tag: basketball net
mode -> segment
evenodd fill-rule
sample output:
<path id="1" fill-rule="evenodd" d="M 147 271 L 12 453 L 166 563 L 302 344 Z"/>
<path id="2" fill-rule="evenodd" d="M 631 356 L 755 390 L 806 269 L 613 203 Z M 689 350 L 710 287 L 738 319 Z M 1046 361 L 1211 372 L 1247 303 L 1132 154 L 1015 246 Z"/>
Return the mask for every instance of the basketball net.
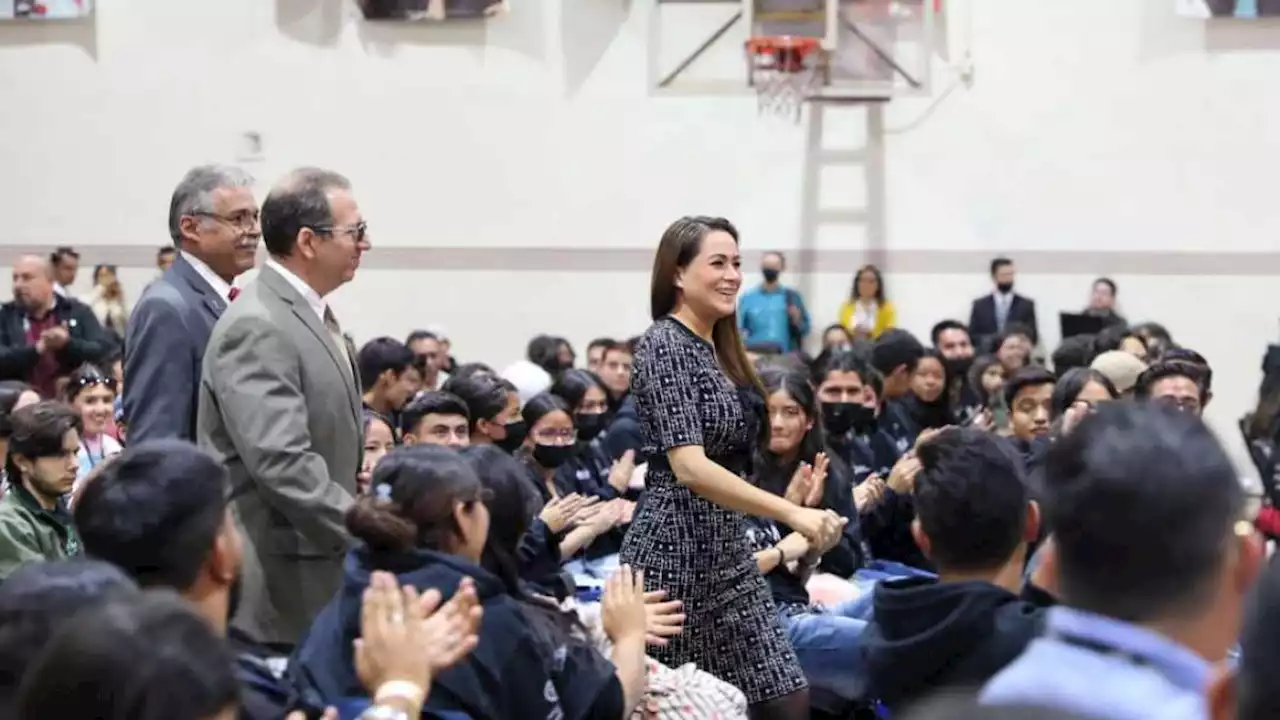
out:
<path id="1" fill-rule="evenodd" d="M 784 36 L 754 37 L 748 41 L 746 49 L 752 87 L 757 91 L 759 112 L 799 122 L 803 105 L 825 83 L 827 54 L 817 38 Z"/>

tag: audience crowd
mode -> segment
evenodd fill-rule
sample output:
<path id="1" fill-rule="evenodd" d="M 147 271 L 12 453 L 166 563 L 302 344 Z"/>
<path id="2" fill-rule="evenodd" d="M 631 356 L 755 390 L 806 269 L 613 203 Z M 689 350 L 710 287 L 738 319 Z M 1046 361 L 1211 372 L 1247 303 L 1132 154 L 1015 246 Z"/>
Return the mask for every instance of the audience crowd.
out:
<path id="1" fill-rule="evenodd" d="M 370 235 L 349 181 L 332 171 L 304 167 L 279 180 L 259 206 L 248 176 L 234 167 L 197 166 L 178 183 L 169 208 L 170 245 L 157 252 L 158 275 L 130 306 L 112 265 L 96 265 L 89 295 L 71 296 L 81 256 L 69 246 L 13 265 L 13 301 L 0 307 L 0 718 L 449 718 L 456 720 L 631 718 L 1280 718 L 1280 693 L 1268 679 L 1280 637 L 1280 571 L 1267 563 L 1266 544 L 1280 535 L 1276 469 L 1280 439 L 1280 348 L 1266 354 L 1256 409 L 1239 422 L 1265 491 L 1249 498 L 1220 444 L 1199 417 L 1213 397 L 1211 364 L 1154 322 L 1132 325 L 1116 311 L 1117 284 L 1100 277 L 1058 348 L 1042 351 L 1035 301 L 1016 292 L 1013 260 L 991 261 L 992 292 L 974 300 L 969 319 L 940 319 L 925 339 L 901 329 L 880 268 L 858 268 L 837 322 L 816 332 L 802 294 L 784 285 L 784 255 L 764 254 L 758 285 L 743 290 L 733 227 L 721 219 L 686 219 L 733 235 L 727 251 L 698 235 L 672 267 L 655 262 L 654 329 L 642 338 L 592 340 L 581 353 L 559 336 L 532 337 L 524 359 L 502 368 L 456 355 L 445 335 L 425 329 L 353 344 L 324 298 L 356 275 Z M 672 298 L 691 298 L 705 268 L 728 290 L 733 327 L 706 355 L 742 396 L 742 418 L 727 422 L 754 440 L 733 466 L 784 519 L 731 510 L 713 487 L 687 483 L 680 446 L 714 447 L 694 421 L 725 420 L 660 339 L 674 327 L 657 289 L 676 272 Z M 752 576 L 722 587 L 712 574 L 685 579 L 628 565 L 647 546 L 686 556 L 747 552 Z M 707 497 L 691 516 L 662 515 L 670 476 Z M 766 618 L 776 637 L 714 638 L 733 624 L 714 609 Z M 750 680 L 795 662 L 802 674 L 764 689 Z M 710 524 L 737 534 L 737 544 L 717 545 L 699 531 Z M 262 244 L 268 258 L 245 283 Z"/>

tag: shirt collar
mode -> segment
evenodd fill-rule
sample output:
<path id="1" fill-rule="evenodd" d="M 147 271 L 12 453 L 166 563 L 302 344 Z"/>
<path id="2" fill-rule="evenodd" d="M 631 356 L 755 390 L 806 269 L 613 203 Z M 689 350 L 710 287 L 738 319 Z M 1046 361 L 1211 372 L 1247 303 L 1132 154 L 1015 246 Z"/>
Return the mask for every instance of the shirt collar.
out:
<path id="1" fill-rule="evenodd" d="M 1131 655 L 1148 663 L 1173 684 L 1190 691 L 1200 692 L 1209 680 L 1210 664 L 1186 647 L 1154 631 L 1129 623 L 1073 608 L 1059 606 L 1049 609 L 1045 629 L 1050 637 L 1067 635 L 1113 648 L 1119 653 Z"/>
<path id="2" fill-rule="evenodd" d="M 53 288 L 55 293 L 63 297 L 69 297 L 68 290 L 60 283 L 55 282 Z"/>
<path id="3" fill-rule="evenodd" d="M 308 304 L 317 315 L 323 323 L 327 310 L 327 305 L 319 293 L 294 273 L 283 266 L 272 258 L 268 258 L 265 265 L 278 273 L 305 298 Z"/>
<path id="4" fill-rule="evenodd" d="M 62 526 L 68 526 L 72 522 L 66 506 L 65 498 L 58 498 L 53 509 L 45 509 L 19 480 L 10 483 L 7 492 L 13 494 L 16 501 L 32 513 L 45 517 Z"/>
<path id="5" fill-rule="evenodd" d="M 223 300 L 228 301 L 232 286 L 219 276 L 203 261 L 187 251 L 183 250 L 179 252 L 182 257 L 210 286 Z"/>

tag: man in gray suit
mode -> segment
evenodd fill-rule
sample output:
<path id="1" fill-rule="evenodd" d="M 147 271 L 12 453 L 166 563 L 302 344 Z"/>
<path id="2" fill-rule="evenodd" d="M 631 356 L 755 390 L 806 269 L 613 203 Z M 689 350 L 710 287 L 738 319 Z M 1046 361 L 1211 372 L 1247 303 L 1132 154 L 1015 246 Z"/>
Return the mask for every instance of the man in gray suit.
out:
<path id="1" fill-rule="evenodd" d="M 342 563 L 349 541 L 343 518 L 353 502 L 363 448 L 360 382 L 352 361 L 355 353 L 323 298 L 353 278 L 367 244 L 363 219 L 345 178 L 333 172 L 309 168 L 294 171 L 270 192 L 262 206 L 262 234 L 270 258 L 215 325 L 204 359 L 198 411 L 198 443 L 228 465 L 232 502 L 246 539 L 243 596 L 235 626 L 269 643 L 294 645 L 340 585 Z"/>
<path id="2" fill-rule="evenodd" d="M 170 267 L 147 287 L 131 314 L 125 342 L 124 371 L 129 380 L 124 389 L 123 404 L 131 444 L 161 438 L 196 439 L 196 415 L 201 364 L 211 331 L 230 301 L 233 278 L 253 267 L 260 237 L 259 208 L 251 188 L 252 180 L 244 171 L 230 166 L 207 165 L 191 169 L 178 184 L 172 196 L 169 213 L 169 233 L 178 252 Z"/>

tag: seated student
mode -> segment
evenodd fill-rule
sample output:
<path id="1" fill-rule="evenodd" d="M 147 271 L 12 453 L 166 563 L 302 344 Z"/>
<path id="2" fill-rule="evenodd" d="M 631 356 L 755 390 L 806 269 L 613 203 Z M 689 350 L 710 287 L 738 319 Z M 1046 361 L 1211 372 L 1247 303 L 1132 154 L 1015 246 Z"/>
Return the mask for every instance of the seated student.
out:
<path id="1" fill-rule="evenodd" d="M 235 718 L 239 708 L 239 688 L 232 671 L 232 658 L 221 638 L 186 602 L 169 593 L 143 593 L 134 597 L 117 599 L 82 611 L 62 626 L 26 671 L 15 705 L 19 718 L 94 718 L 98 720 L 166 720 L 170 718 Z"/>
<path id="2" fill-rule="evenodd" d="M 919 361 L 924 354 L 924 347 L 909 331 L 895 328 L 886 331 L 877 338 L 871 352 L 871 363 L 883 378 L 883 387 L 880 397 L 881 408 L 878 423 L 879 427 L 892 438 L 899 453 L 904 453 L 911 448 L 920 432 L 903 403 L 910 392 L 912 379 Z"/>
<path id="3" fill-rule="evenodd" d="M 633 338 L 606 350 L 604 358 L 607 385 L 610 389 L 612 413 L 608 420 L 608 427 L 602 439 L 602 444 L 610 459 L 616 461 L 621 459 L 627 451 L 631 451 L 637 464 L 646 461 L 641 454 L 642 436 L 639 418 L 629 388 L 630 377 L 632 373 L 634 349 L 637 339 Z"/>
<path id="4" fill-rule="evenodd" d="M 1002 432 L 1007 428 L 1008 414 L 1001 391 L 1007 376 L 1003 366 L 994 355 L 981 355 L 975 359 L 968 372 L 968 385 L 975 389 L 979 402 L 963 410 L 961 414 L 966 422 L 998 432 Z"/>
<path id="5" fill-rule="evenodd" d="M 25 563 L 76 556 L 81 553 L 80 542 L 64 497 L 73 489 L 78 469 L 77 454 L 80 448 L 81 417 L 71 406 L 51 401 L 43 401 L 16 411 L 11 418 L 11 434 L 6 462 L 10 488 L 0 500 L 0 582 Z"/>
<path id="6" fill-rule="evenodd" d="M 1200 416 L 1211 395 L 1209 391 L 1204 368 L 1187 360 L 1161 360 L 1150 366 L 1138 376 L 1134 388 L 1136 399 L 1149 400 L 1186 412 Z"/>
<path id="7" fill-rule="evenodd" d="M 514 452 L 525 440 L 526 428 L 520 417 L 520 399 L 496 376 L 480 373 L 464 377 L 450 377 L 442 389 L 462 399 L 466 405 L 471 423 L 470 434 L 470 444 L 495 444 L 508 452 Z"/>
<path id="8" fill-rule="evenodd" d="M 434 589 L 449 598 L 474 595 L 485 613 L 476 648 L 456 665 L 434 676 L 424 709 L 432 711 L 461 711 L 472 720 L 507 720 L 511 718 L 624 718 L 631 714 L 643 693 L 646 620 L 643 592 L 637 592 L 637 579 L 625 570 L 607 590 L 604 625 L 614 644 L 611 659 L 600 655 L 579 632 L 577 620 L 547 601 L 530 595 L 517 577 L 515 551 L 527 523 L 524 487 L 519 476 L 495 475 L 487 486 L 461 455 L 438 446 L 399 447 L 375 471 L 373 496 L 359 499 L 348 515 L 348 526 L 360 545 L 349 555 L 342 589 L 318 617 L 293 660 L 302 680 L 329 702 L 364 693 L 353 664 L 352 643 L 360 635 L 360 599 L 377 569 L 393 573 L 399 582 L 421 590 Z"/>
<path id="9" fill-rule="evenodd" d="M 77 481 L 81 480 L 106 459 L 122 451 L 122 445 L 107 431 L 113 419 L 117 387 L 115 379 L 105 374 L 95 365 L 83 364 L 69 376 L 65 392 L 66 400 L 81 416 L 80 445 L 77 454 L 78 469 Z"/>
<path id="10" fill-rule="evenodd" d="M 1076 367 L 1059 374 L 1051 395 L 1050 408 L 1050 422 L 1058 422 L 1073 407 L 1081 411 L 1090 412 L 1100 403 L 1119 399 L 1119 393 L 1109 379 L 1101 373 L 1088 367 Z"/>
<path id="11" fill-rule="evenodd" d="M 574 417 L 568 405 L 556 395 L 542 393 L 530 399 L 523 408 L 522 416 L 529 430 L 525 445 L 515 455 L 529 471 L 530 485 L 536 495 L 532 516 L 572 496 L 594 500 L 597 496 L 578 492 L 556 474 L 576 451 L 576 431 Z M 593 559 L 589 564 L 597 570 L 616 566 L 616 546 L 613 554 L 593 558 L 583 552 L 620 525 L 626 501 L 616 498 L 603 503 L 597 503 L 586 509 L 558 539 L 557 554 L 562 564 L 574 559 Z M 534 578 L 524 576 L 547 591 L 560 588 L 551 577 Z M 594 570 L 586 573 L 594 577 Z"/>
<path id="12" fill-rule="evenodd" d="M 381 459 L 396 446 L 396 435 L 387 417 L 366 408 L 362 412 L 364 435 L 364 443 L 361 469 L 357 476 L 357 494 L 364 494 L 368 492 L 373 470 Z"/>
<path id="13" fill-rule="evenodd" d="M 1263 564 L 1263 545 L 1243 516 L 1246 498 L 1232 463 L 1210 430 L 1196 416 L 1147 403 L 1106 402 L 1050 447 L 1045 466 L 1045 516 L 1053 532 L 1041 571 L 1052 580 L 1061 604 L 1047 612 L 1045 633 L 984 687 L 981 700 L 988 705 L 1043 703 L 1094 717 L 1163 720 L 1206 717 L 1205 691 L 1213 664 L 1224 661 L 1239 635 L 1245 597 Z"/>
<path id="14" fill-rule="evenodd" d="M 840 459 L 852 469 L 855 485 L 859 484 L 869 476 L 882 471 L 886 474 L 892 462 L 882 468 L 878 464 L 871 438 L 876 431 L 876 408 L 867 402 L 867 388 L 874 373 L 868 361 L 858 354 L 850 351 L 843 351 L 830 354 L 816 363 L 812 379 L 821 405 L 822 425 L 826 433 L 827 444 Z"/>
<path id="15" fill-rule="evenodd" d="M 1000 440 L 977 428 L 949 428 L 919 444 L 916 453 L 922 468 L 915 477 L 913 495 L 916 517 L 911 528 L 918 544 L 939 572 L 936 579 L 916 577 L 881 581 L 874 590 L 874 614 L 861 640 L 866 668 L 864 697 L 882 702 L 896 715 L 901 708 L 947 686 L 977 687 L 1018 656 L 1043 625 L 1043 608 L 1053 601 L 1037 590 L 1019 597 L 1029 541 L 1038 535 L 1039 509 L 1029 496 L 1018 461 Z"/>
<path id="16" fill-rule="evenodd" d="M 397 429 L 399 412 L 420 388 L 422 381 L 413 351 L 404 343 L 389 337 L 380 337 L 365 343 L 360 349 L 355 360 L 363 390 L 363 405 L 365 409 L 381 415 L 393 429 Z"/>
<path id="17" fill-rule="evenodd" d="M 110 599 L 131 596 L 137 592 L 135 584 L 117 568 L 104 562 L 80 558 L 29 564 L 14 572 L 0 587 L 0 718 L 17 720 L 14 704 L 24 673 L 57 630 L 78 612 Z"/>
<path id="18" fill-rule="evenodd" d="M 439 445 L 457 449 L 470 446 L 471 424 L 468 406 L 461 398 L 446 391 L 424 391 L 412 400 L 401 413 L 401 426 L 402 442 L 406 445 L 426 444 Z"/>
<path id="19" fill-rule="evenodd" d="M 605 424 L 608 414 L 608 390 L 597 376 L 585 370 L 568 369 L 557 379 L 550 393 L 564 401 L 571 411 L 577 435 L 572 454 L 555 470 L 554 483 L 561 494 L 573 493 L 606 501 L 615 501 L 619 508 L 619 522 L 587 545 L 581 557 L 568 561 L 567 568 L 571 573 L 602 579 L 609 577 L 616 570 L 618 553 L 636 503 L 626 498 L 634 464 L 634 454 L 628 451 L 619 462 L 613 462 L 596 441 Z"/>
<path id="20" fill-rule="evenodd" d="M 1050 371 L 1038 366 L 1029 366 L 1014 373 L 1005 383 L 1002 391 L 1005 403 L 1009 410 L 1009 424 L 1012 443 L 1024 457 L 1032 454 L 1036 443 L 1048 437 L 1050 428 L 1051 402 L 1057 378 Z"/>
<path id="21" fill-rule="evenodd" d="M 834 510 L 847 519 L 843 530 L 818 547 L 785 526 L 763 518 L 747 517 L 747 537 L 760 571 L 767 580 L 785 630 L 812 687 L 852 700 L 848 690 L 859 665 L 857 638 L 865 625 L 857 616 L 859 606 L 855 600 L 827 609 L 812 601 L 805 584 L 818 568 L 847 579 L 869 558 L 858 532 L 850 472 L 840 459 L 825 456 L 813 390 L 803 372 L 768 369 L 763 375 L 770 426 L 769 445 L 756 454 L 752 483 L 797 504 Z"/>
<path id="22" fill-rule="evenodd" d="M 240 589 L 243 541 L 228 507 L 225 491 L 226 471 L 217 461 L 188 441 L 156 439 L 127 449 L 83 487 L 75 505 L 75 521 L 87 554 L 121 568 L 144 588 L 168 588 L 182 595 L 218 635 L 226 637 L 235 654 L 234 668 L 242 699 L 242 718 L 249 720 L 277 720 L 293 709 L 320 712 L 325 708 L 306 703 L 290 685 L 269 669 L 276 654 L 244 633 L 229 627 Z"/>
<path id="23" fill-rule="evenodd" d="M 904 399 L 902 404 L 914 426 L 920 430 L 936 429 L 956 424 L 951 402 L 953 400 L 947 390 L 952 384 L 952 374 L 948 364 L 939 351 L 930 347 L 922 355 L 912 376 L 910 391 Z"/>
<path id="24" fill-rule="evenodd" d="M 848 579 L 870 560 L 870 550 L 861 536 L 859 512 L 872 504 L 875 495 L 866 487 L 855 488 L 853 472 L 834 452 L 827 452 L 817 397 L 804 371 L 769 368 L 760 375 L 766 394 L 766 408 L 770 425 L 769 441 L 756 453 L 752 478 L 754 484 L 775 494 L 787 496 L 793 503 L 802 504 L 806 502 L 800 487 L 806 484 L 815 485 L 821 490 L 814 498 L 818 506 L 833 510 L 846 519 L 847 523 L 836 544 L 822 555 L 818 570 Z M 821 474 L 821 483 L 804 478 Z M 778 527 L 777 532 L 788 535 L 790 528 Z"/>

